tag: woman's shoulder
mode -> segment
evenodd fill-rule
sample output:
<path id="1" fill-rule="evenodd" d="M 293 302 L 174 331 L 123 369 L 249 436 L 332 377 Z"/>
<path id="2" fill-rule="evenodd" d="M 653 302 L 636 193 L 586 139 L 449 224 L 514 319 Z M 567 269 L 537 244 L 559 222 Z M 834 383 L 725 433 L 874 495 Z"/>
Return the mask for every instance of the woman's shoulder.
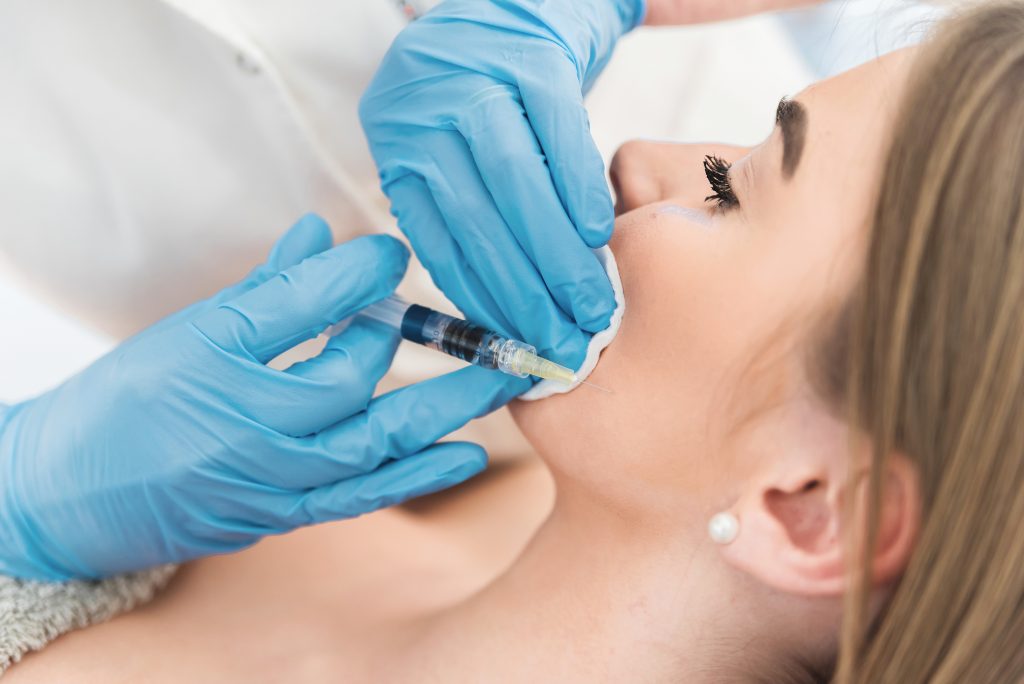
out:
<path id="1" fill-rule="evenodd" d="M 341 673 L 361 671 L 377 648 L 386 648 L 416 618 L 462 600 L 510 565 L 550 510 L 554 490 L 545 467 L 535 459 L 500 464 L 464 486 L 393 509 L 355 519 L 298 530 L 290 534 L 268 538 L 243 552 L 204 559 L 184 566 L 165 591 L 149 606 L 101 625 L 67 635 L 10 670 L 11 684 L 28 682 L 81 681 L 140 680 L 148 681 L 284 679 L 310 669 Z"/>

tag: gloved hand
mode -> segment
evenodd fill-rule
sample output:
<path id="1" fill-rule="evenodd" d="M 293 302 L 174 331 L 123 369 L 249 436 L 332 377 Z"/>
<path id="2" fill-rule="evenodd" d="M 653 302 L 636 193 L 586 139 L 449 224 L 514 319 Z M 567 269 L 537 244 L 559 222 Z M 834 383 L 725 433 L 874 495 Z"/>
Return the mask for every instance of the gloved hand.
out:
<path id="1" fill-rule="evenodd" d="M 647 0 L 648 9 L 645 23 L 652 25 L 669 25 L 692 24 L 725 20 L 765 12 L 788 9 L 820 3 L 824 0 L 743 0 L 739 2 L 732 0 Z"/>
<path id="2" fill-rule="evenodd" d="M 129 340 L 56 389 L 0 413 L 0 573 L 38 579 L 89 578 L 243 548 L 268 535 L 319 522 L 354 516 L 458 483 L 484 468 L 487 456 L 479 446 L 462 443 L 434 444 L 439 438 L 529 387 L 526 381 L 472 367 L 370 400 L 375 386 L 389 366 L 398 341 L 394 332 L 358 319 L 316 357 L 280 372 L 264 365 L 273 357 L 392 292 L 404 273 L 408 256 L 402 244 L 385 236 L 364 237 L 331 249 L 331 234 L 320 218 L 306 217 L 281 240 L 265 265 L 212 299 L 175 314 Z"/>
<path id="3" fill-rule="evenodd" d="M 590 249 L 607 243 L 613 230 L 613 209 L 600 156 L 591 137 L 582 98 L 610 57 L 617 39 L 642 20 L 645 0 L 447 0 L 405 29 L 395 41 L 360 104 L 360 117 L 395 217 L 437 285 L 472 320 L 534 344 L 542 354 L 575 368 L 583 360 L 589 333 L 607 328 L 615 304 L 608 278 Z"/>

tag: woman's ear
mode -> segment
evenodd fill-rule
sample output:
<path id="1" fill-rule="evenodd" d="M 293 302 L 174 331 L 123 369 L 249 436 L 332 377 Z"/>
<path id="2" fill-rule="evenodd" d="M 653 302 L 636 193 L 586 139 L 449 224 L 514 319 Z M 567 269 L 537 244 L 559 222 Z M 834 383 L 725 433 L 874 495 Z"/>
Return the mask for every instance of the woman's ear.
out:
<path id="1" fill-rule="evenodd" d="M 726 560 L 766 584 L 781 591 L 808 596 L 837 596 L 846 589 L 846 545 L 848 481 L 856 476 L 857 517 L 863 522 L 866 518 L 867 471 L 863 468 L 849 469 L 849 454 L 810 454 L 803 452 L 790 459 L 784 459 L 747 481 L 746 490 L 730 510 L 739 520 L 739 532 L 735 540 L 720 551 Z M 903 454 L 892 454 L 886 461 L 877 540 L 873 561 L 875 584 L 887 583 L 901 575 L 909 561 L 919 526 L 920 495 L 916 466 Z"/>

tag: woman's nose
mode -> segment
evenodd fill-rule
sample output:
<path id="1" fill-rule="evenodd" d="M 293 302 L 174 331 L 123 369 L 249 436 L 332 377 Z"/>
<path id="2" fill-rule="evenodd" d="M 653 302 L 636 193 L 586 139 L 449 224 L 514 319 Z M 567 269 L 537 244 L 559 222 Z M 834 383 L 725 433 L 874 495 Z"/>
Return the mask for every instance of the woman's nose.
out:
<path id="1" fill-rule="evenodd" d="M 639 207 L 671 199 L 685 206 L 696 208 L 702 206 L 705 197 L 711 193 L 703 166 L 704 156 L 710 154 L 717 155 L 728 161 L 737 159 L 747 152 L 746 148 L 716 144 L 683 144 L 636 140 L 623 144 L 616 153 L 609 168 L 609 174 L 616 196 L 616 215 L 622 214 Z"/>

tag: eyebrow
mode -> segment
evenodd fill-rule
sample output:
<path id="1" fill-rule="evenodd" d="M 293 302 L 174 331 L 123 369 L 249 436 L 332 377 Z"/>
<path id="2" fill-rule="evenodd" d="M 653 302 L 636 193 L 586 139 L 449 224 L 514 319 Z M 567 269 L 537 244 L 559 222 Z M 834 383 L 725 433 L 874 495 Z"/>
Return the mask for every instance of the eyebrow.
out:
<path id="1" fill-rule="evenodd" d="M 792 178 L 799 164 L 803 151 L 807 126 L 807 110 L 800 102 L 783 97 L 779 102 L 776 112 L 776 124 L 780 129 L 782 135 L 783 145 L 782 171 L 785 179 Z"/>

